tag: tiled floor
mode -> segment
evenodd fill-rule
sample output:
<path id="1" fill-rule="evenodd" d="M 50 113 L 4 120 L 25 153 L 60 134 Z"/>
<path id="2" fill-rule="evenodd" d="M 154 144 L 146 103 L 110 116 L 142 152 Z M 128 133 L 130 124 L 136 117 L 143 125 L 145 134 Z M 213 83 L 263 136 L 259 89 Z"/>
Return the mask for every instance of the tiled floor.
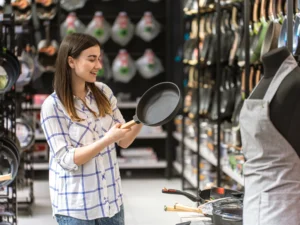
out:
<path id="1" fill-rule="evenodd" d="M 123 179 L 124 200 L 125 214 L 125 225 L 174 225 L 180 222 L 177 212 L 164 212 L 164 205 L 172 205 L 177 202 L 188 205 L 193 206 L 192 202 L 183 196 L 162 194 L 161 191 L 163 187 L 181 189 L 181 184 L 179 179 L 168 180 L 159 178 L 161 179 Z M 35 224 L 42 225 L 57 225 L 56 221 L 52 218 L 50 204 L 48 188 L 48 181 L 36 181 L 34 185 L 36 201 L 32 208 L 32 216 L 25 215 L 24 213 L 20 214 L 18 218 L 18 225 L 31 225 Z"/>

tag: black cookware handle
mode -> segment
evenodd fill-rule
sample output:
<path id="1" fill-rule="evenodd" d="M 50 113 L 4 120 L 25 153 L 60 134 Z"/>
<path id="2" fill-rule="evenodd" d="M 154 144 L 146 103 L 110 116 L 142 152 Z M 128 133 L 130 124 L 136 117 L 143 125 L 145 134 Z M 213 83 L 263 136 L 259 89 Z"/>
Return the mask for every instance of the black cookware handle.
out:
<path id="1" fill-rule="evenodd" d="M 170 189 L 164 188 L 162 189 L 162 193 L 169 194 L 181 195 L 185 196 L 191 200 L 191 201 L 196 202 L 200 202 L 201 200 L 201 198 L 197 198 L 197 197 L 189 193 L 182 191 L 174 189 Z"/>
<path id="2" fill-rule="evenodd" d="M 225 216 L 222 216 L 222 220 L 225 221 L 236 222 L 240 222 L 243 220 L 240 218 L 233 218 Z"/>

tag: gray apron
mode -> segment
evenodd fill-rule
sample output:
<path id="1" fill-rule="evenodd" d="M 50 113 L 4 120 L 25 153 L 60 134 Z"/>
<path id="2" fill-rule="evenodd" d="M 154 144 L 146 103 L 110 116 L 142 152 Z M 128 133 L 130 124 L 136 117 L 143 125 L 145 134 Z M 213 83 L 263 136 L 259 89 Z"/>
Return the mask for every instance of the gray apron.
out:
<path id="1" fill-rule="evenodd" d="M 273 79 L 263 99 L 262 100 L 250 99 L 245 100 L 243 107 L 240 114 L 240 125 L 243 149 L 246 160 L 244 167 L 245 187 L 243 225 L 300 225 L 300 159 L 292 147 L 283 136 L 279 133 L 270 120 L 269 115 L 269 105 L 283 79 L 298 65 L 291 54 L 282 64 Z"/>

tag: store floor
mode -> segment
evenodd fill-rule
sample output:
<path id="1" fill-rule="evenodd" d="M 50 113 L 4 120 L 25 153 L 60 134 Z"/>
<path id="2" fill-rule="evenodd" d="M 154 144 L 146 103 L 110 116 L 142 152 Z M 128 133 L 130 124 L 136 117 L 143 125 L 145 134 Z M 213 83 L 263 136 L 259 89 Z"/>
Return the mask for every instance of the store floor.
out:
<path id="1" fill-rule="evenodd" d="M 181 183 L 180 179 L 175 179 L 169 180 L 160 178 L 156 179 L 140 179 L 142 178 L 134 179 L 132 178 L 128 179 L 123 179 L 124 200 L 125 214 L 125 225 L 174 225 L 180 222 L 177 212 L 164 212 L 164 205 L 172 205 L 177 202 L 192 206 L 192 202 L 183 196 L 163 194 L 161 192 L 162 187 L 181 189 Z M 24 212 L 20 211 L 18 219 L 18 225 L 31 225 L 35 224 L 46 225 L 57 225 L 56 221 L 52 218 L 51 213 L 48 185 L 47 180 L 39 180 L 34 183 L 35 197 L 35 203 L 32 207 L 32 216 L 31 216 Z M 20 193 L 19 196 L 22 197 L 21 195 L 26 193 Z"/>

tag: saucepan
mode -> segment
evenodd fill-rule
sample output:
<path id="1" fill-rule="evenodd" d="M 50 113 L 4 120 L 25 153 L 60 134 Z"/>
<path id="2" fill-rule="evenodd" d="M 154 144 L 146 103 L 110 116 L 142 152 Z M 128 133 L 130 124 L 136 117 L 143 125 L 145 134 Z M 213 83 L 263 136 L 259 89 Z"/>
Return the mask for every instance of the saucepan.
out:
<path id="1" fill-rule="evenodd" d="M 175 117 L 177 113 L 180 108 L 182 100 L 180 90 L 177 85 L 171 82 L 163 82 L 153 86 L 144 93 L 139 101 L 136 109 L 136 113 L 132 120 L 122 125 L 121 128 L 127 129 L 137 124 L 141 123 L 147 126 L 159 126 L 165 124 Z"/>
<path id="2" fill-rule="evenodd" d="M 191 201 L 196 202 L 203 204 L 207 201 L 209 201 L 215 199 L 225 198 L 229 197 L 234 198 L 241 198 L 243 195 L 243 193 L 241 192 L 229 189 L 227 189 L 220 187 L 214 187 L 210 189 L 200 190 L 198 192 L 198 196 L 195 196 L 187 192 L 181 191 L 180 190 L 163 188 L 162 191 L 162 193 L 170 194 L 181 195 L 185 196 L 191 200 Z"/>

